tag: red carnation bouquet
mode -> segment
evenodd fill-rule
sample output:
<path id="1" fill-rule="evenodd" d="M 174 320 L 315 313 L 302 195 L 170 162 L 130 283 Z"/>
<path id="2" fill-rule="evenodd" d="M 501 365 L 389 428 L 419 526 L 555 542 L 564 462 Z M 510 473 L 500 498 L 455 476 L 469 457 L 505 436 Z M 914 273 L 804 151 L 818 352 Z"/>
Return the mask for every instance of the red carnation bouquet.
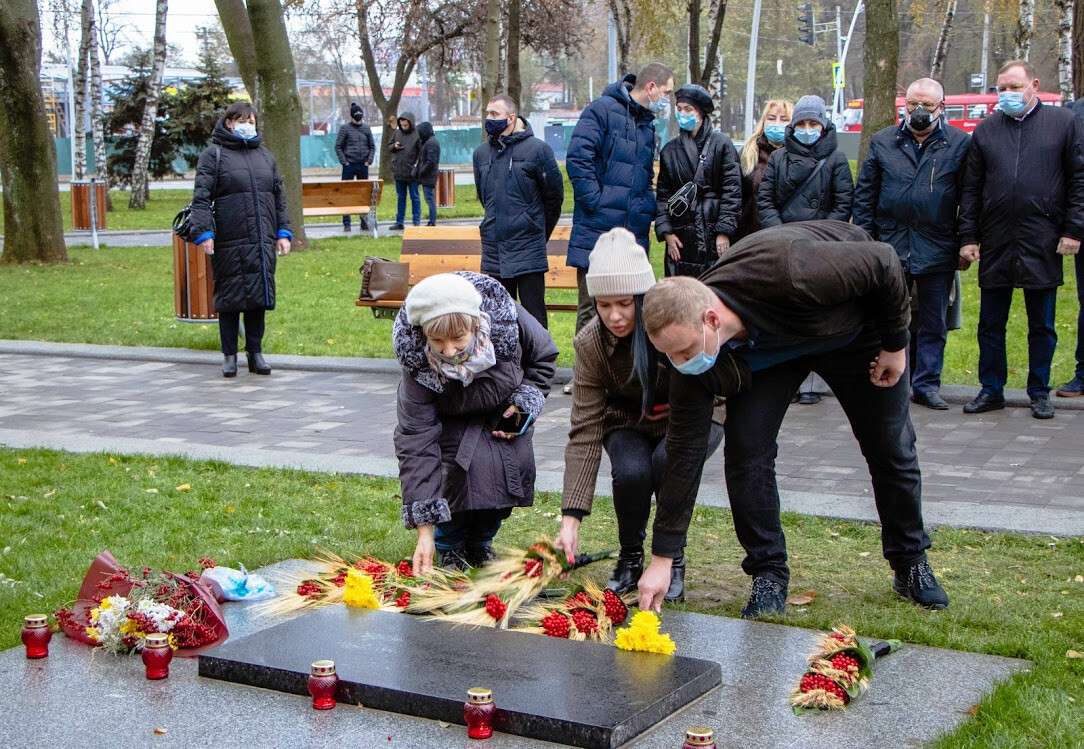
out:
<path id="1" fill-rule="evenodd" d="M 857 639 L 855 630 L 840 624 L 822 638 L 813 654 L 809 658 L 809 664 L 790 700 L 795 713 L 800 714 L 812 710 L 842 710 L 868 688 L 873 672 L 873 662 L 879 656 L 893 652 L 901 646 L 898 640 L 891 640 L 875 643 L 874 649 Z"/>
<path id="2" fill-rule="evenodd" d="M 199 581 L 200 571 L 192 571 L 182 574 L 152 571 L 148 566 L 135 574 L 119 564 L 109 551 L 103 551 L 91 564 L 85 576 L 76 601 L 70 606 L 57 611 L 56 616 L 62 630 L 71 639 L 119 652 L 129 652 L 140 647 L 144 635 L 151 633 L 168 633 L 170 645 L 182 655 L 191 656 L 226 639 L 228 631 L 224 616 L 213 593 Z M 203 568 L 214 567 L 214 561 L 204 558 L 199 561 Z"/>

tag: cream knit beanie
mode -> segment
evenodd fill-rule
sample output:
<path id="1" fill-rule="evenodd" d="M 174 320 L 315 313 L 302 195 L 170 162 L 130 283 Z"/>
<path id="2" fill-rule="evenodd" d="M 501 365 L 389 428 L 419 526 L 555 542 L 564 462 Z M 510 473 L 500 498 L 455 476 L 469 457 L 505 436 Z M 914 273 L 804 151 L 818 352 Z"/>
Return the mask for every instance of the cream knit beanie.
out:
<path id="1" fill-rule="evenodd" d="M 639 295 L 647 292 L 655 283 L 654 271 L 643 248 L 638 245 L 633 234 L 626 229 L 618 227 L 610 230 L 599 237 L 589 257 L 589 266 L 586 276 L 586 287 L 590 297 Z"/>
<path id="2" fill-rule="evenodd" d="M 409 324 L 420 326 L 442 315 L 454 313 L 463 313 L 476 318 L 480 317 L 481 295 L 470 281 L 459 275 L 452 273 L 445 273 L 431 276 L 422 280 L 410 289 L 404 304 Z"/>

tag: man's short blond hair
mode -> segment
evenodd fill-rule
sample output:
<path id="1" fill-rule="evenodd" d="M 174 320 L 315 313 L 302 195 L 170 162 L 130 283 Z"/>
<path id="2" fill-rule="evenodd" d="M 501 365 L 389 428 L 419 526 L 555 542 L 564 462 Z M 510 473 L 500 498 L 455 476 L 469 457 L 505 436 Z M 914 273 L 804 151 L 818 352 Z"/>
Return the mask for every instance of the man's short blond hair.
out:
<path id="1" fill-rule="evenodd" d="M 683 276 L 676 276 L 662 279 L 645 294 L 643 306 L 643 319 L 648 336 L 654 336 L 670 325 L 696 326 L 703 322 L 703 313 L 714 305 L 716 296 L 707 286 L 695 278 Z"/>

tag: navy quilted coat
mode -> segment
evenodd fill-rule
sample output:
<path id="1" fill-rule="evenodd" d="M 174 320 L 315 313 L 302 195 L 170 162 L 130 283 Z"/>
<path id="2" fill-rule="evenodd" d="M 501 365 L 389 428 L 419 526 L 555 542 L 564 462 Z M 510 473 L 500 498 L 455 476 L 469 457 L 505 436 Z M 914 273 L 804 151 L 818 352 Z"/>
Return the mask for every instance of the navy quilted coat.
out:
<path id="1" fill-rule="evenodd" d="M 632 232 L 640 245 L 647 249 L 649 228 L 657 210 L 652 189 L 655 147 L 654 115 L 631 98 L 629 84 L 618 82 L 609 85 L 601 96 L 585 108 L 573 132 L 566 159 L 566 166 L 575 196 L 573 224 L 567 258 L 568 265 L 584 269 L 588 268 L 588 257 L 599 235 L 615 227 L 624 227 Z"/>

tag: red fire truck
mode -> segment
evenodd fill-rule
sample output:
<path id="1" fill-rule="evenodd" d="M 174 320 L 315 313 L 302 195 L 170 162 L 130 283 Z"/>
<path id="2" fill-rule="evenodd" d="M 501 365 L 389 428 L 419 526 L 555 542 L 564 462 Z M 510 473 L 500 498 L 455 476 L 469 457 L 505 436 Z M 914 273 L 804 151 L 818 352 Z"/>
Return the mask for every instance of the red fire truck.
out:
<path id="1" fill-rule="evenodd" d="M 983 94 L 954 94 L 945 96 L 945 113 L 949 124 L 970 133 L 984 117 L 995 111 L 998 98 L 997 93 Z M 863 99 L 849 100 L 843 114 L 843 132 L 858 132 L 862 131 Z M 1044 104 L 1061 105 L 1061 94 L 1040 91 L 1039 98 Z M 903 117 L 905 113 L 905 98 L 901 96 L 896 101 L 899 117 Z"/>

